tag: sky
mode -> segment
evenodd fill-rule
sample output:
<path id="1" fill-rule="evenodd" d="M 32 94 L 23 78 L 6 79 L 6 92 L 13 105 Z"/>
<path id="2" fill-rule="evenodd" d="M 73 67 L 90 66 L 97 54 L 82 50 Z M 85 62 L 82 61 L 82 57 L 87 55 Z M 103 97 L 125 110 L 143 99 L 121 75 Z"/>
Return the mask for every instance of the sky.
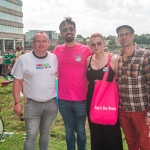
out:
<path id="1" fill-rule="evenodd" d="M 150 0 L 23 0 L 23 15 L 24 33 L 30 30 L 50 30 L 55 31 L 59 34 L 59 25 L 64 18 L 65 17 L 71 17 L 76 23 L 76 34 L 80 34 L 84 37 L 88 37 L 94 33 L 100 33 L 104 36 L 110 36 L 108 35 L 116 36 L 116 28 L 121 25 L 129 25 L 133 27 L 135 31 L 135 34 L 139 34 L 138 35 L 150 33 Z"/>

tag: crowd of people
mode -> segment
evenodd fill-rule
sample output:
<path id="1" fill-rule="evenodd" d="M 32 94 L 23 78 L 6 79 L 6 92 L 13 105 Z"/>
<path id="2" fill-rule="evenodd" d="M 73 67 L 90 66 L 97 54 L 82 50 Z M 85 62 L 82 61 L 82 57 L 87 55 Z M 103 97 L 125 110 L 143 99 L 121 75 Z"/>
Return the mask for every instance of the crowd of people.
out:
<path id="1" fill-rule="evenodd" d="M 24 54 L 24 52 L 23 47 L 19 46 L 16 46 L 15 50 L 12 52 L 8 49 L 6 50 L 4 55 L 2 57 L 2 52 L 0 52 L 0 77 L 4 76 L 11 75 L 11 71 L 13 66 L 15 63 L 17 59 L 20 55 Z"/>
<path id="2" fill-rule="evenodd" d="M 19 53 L 17 53 L 17 60 L 11 72 L 14 78 L 13 86 L 14 102 L 14 113 L 19 116 L 22 115 L 22 108 L 20 96 L 20 90 L 23 84 L 23 92 L 26 99 L 24 107 L 24 116 L 26 128 L 26 136 L 24 144 L 24 150 L 35 150 L 35 141 L 40 130 L 39 143 L 40 150 L 47 150 L 50 136 L 49 132 L 52 122 L 56 117 L 59 110 L 64 122 L 66 139 L 67 150 L 75 150 L 77 145 L 78 150 L 86 150 L 86 131 L 85 129 L 86 115 L 88 120 L 91 138 L 91 150 L 123 150 L 123 145 L 122 140 L 121 129 L 122 127 L 129 150 L 150 150 L 150 84 L 150 51 L 146 50 L 142 50 L 134 44 L 134 29 L 128 25 L 119 26 L 116 30 L 117 36 L 122 48 L 118 56 L 109 53 L 106 49 L 106 43 L 102 34 L 98 33 L 91 34 L 89 43 L 89 47 L 75 42 L 76 28 L 75 22 L 70 18 L 66 18 L 60 23 L 59 28 L 60 32 L 65 41 L 64 45 L 59 45 L 54 49 L 53 54 L 47 51 L 50 44 L 50 41 L 46 33 L 42 31 L 36 33 L 33 39 L 33 51 L 27 54 L 18 57 Z M 102 80 L 104 73 L 108 71 L 109 70 L 107 81 L 111 83 L 115 75 L 118 86 L 119 100 L 119 109 L 117 121 L 115 125 L 103 124 L 98 124 L 91 121 L 90 114 L 91 104 L 96 80 Z M 56 93 L 55 80 L 58 76 L 58 106 L 56 100 Z M 106 68 L 109 56 L 111 56 L 110 67 Z"/>

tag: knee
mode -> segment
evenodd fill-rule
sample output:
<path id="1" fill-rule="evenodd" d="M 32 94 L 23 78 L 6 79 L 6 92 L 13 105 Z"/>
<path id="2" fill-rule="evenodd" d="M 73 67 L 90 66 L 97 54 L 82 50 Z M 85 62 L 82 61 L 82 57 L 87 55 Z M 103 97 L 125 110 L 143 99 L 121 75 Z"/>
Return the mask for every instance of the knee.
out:
<path id="1" fill-rule="evenodd" d="M 33 130 L 31 131 L 27 131 L 26 134 L 26 139 L 30 139 L 35 140 L 38 134 L 38 132 L 36 132 Z"/>
<path id="2" fill-rule="evenodd" d="M 82 128 L 78 128 L 76 129 L 76 133 L 79 135 L 84 135 L 85 133 L 85 128 L 83 126 Z"/>
<path id="3" fill-rule="evenodd" d="M 75 132 L 74 128 L 66 128 L 66 133 L 69 134 L 73 134 Z"/>

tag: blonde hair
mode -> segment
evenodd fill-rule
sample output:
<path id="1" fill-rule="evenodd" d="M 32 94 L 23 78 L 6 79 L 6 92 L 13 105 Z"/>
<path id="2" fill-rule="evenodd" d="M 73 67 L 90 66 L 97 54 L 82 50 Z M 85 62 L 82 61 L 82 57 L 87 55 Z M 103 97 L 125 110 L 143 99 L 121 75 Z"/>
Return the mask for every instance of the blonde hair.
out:
<path id="1" fill-rule="evenodd" d="M 102 34 L 98 33 L 95 33 L 91 35 L 90 39 L 91 41 L 91 38 L 96 37 L 100 37 L 104 42 L 104 38 Z"/>

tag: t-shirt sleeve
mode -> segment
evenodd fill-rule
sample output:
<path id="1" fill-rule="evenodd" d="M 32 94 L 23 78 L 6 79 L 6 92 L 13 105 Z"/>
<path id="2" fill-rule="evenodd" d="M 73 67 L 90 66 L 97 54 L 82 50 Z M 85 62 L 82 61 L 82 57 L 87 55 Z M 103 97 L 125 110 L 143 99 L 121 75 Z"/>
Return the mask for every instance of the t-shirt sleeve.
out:
<path id="1" fill-rule="evenodd" d="M 93 54 L 92 50 L 88 47 L 87 46 L 88 56 L 91 56 Z"/>
<path id="2" fill-rule="evenodd" d="M 58 60 L 56 56 L 55 57 L 55 62 L 57 70 L 58 73 Z"/>
<path id="3" fill-rule="evenodd" d="M 57 55 L 57 49 L 56 47 L 53 51 L 53 54 Z"/>
<path id="4" fill-rule="evenodd" d="M 52 53 L 51 55 L 53 55 L 54 64 L 57 72 L 58 70 L 58 60 L 56 55 Z"/>
<path id="5" fill-rule="evenodd" d="M 15 63 L 15 64 L 12 69 L 11 74 L 12 74 L 14 78 L 22 80 L 23 78 L 23 63 L 21 59 L 19 57 L 16 62 Z"/>

